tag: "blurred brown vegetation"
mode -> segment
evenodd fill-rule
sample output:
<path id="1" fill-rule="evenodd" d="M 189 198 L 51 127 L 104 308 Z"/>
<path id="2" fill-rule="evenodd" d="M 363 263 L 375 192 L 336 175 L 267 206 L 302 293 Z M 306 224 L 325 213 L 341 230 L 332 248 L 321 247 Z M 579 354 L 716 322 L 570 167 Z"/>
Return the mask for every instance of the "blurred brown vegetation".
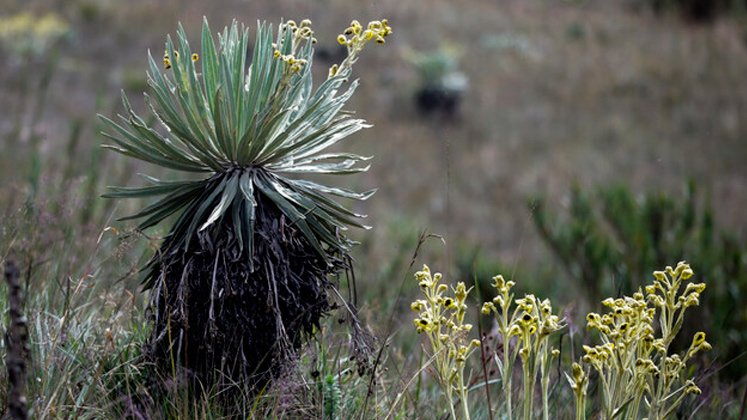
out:
<path id="1" fill-rule="evenodd" d="M 745 113 L 747 109 L 747 51 L 744 22 L 728 15 L 708 25 L 695 24 L 671 15 L 658 16 L 624 2 L 467 1 L 351 2 L 341 0 L 256 2 L 138 1 L 77 0 L 69 2 L 5 1 L 3 15 L 25 10 L 41 16 L 52 11 L 71 24 L 71 33 L 42 56 L 25 59 L 6 55 L 0 66 L 2 142 L 17 141 L 9 138 L 19 116 L 34 126 L 24 126 L 19 141 L 24 141 L 24 133 L 39 133 L 44 176 L 53 178 L 69 157 L 65 149 L 71 121 L 81 121 L 84 133 L 72 156 L 86 155 L 101 142 L 93 115 L 117 108 L 117 92 L 122 86 L 132 94 L 145 89 L 146 50 L 161 51 L 165 33 L 173 33 L 179 21 L 193 34 L 205 14 L 217 29 L 235 18 L 252 26 L 255 20 L 310 17 L 318 30 L 321 50 L 334 51 L 334 36 L 352 18 L 389 17 L 397 30 L 389 48 L 372 51 L 356 70 L 364 82 L 352 106 L 378 127 L 359 135 L 353 148 L 377 155 L 371 173 L 358 179 L 361 187 L 380 187 L 380 192 L 366 207 L 375 225 L 385 225 L 394 216 L 410 219 L 414 224 L 448 235 L 449 243 L 476 242 L 507 260 L 531 261 L 540 248 L 523 203 L 527 195 L 545 191 L 560 205 L 574 179 L 586 187 L 623 179 L 637 189 L 652 187 L 680 190 L 686 177 L 696 178 L 718 204 L 718 222 L 732 226 L 741 221 L 742 205 L 747 199 L 746 171 L 742 163 L 747 157 Z M 417 74 L 402 56 L 409 49 L 429 51 L 447 43 L 460 51 L 460 68 L 471 80 L 457 122 L 419 117 L 411 100 L 417 85 Z M 32 95 L 50 62 L 55 62 L 43 110 L 33 109 Z M 13 183 L 20 179 L 28 162 L 16 157 L 3 156 L 3 181 Z M 118 157 L 103 153 L 99 159 L 117 165 Z M 104 170 L 99 185 L 113 183 Z"/>

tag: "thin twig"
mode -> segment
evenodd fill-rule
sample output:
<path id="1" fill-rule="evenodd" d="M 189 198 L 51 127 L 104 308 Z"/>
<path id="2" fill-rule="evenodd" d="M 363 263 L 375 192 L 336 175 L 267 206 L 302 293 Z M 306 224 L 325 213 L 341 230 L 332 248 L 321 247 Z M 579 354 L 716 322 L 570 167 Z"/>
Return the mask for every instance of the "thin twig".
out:
<path id="1" fill-rule="evenodd" d="M 428 239 L 435 238 L 443 240 L 441 236 L 423 231 L 419 236 L 418 241 L 405 274 L 400 285 L 396 300 L 387 323 L 385 338 L 382 343 L 371 371 L 371 377 L 367 389 L 365 400 L 361 412 L 361 419 L 364 419 L 365 412 L 371 395 L 376 375 L 376 370 L 380 363 L 385 349 L 389 340 L 391 333 L 397 308 L 399 307 L 403 293 L 404 286 L 409 274 L 418 258 L 420 249 Z M 406 392 L 407 388 L 406 386 L 403 392 Z"/>

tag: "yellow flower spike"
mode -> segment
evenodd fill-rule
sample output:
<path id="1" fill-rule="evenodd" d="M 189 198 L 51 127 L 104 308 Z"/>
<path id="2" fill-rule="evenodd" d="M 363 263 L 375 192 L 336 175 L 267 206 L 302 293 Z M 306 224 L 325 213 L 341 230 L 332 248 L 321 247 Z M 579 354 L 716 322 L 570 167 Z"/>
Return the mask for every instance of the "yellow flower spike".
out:
<path id="1" fill-rule="evenodd" d="M 199 55 L 197 53 L 193 53 L 191 57 L 191 59 L 193 62 L 197 62 L 199 59 Z"/>
<path id="2" fill-rule="evenodd" d="M 654 271 L 653 274 L 654 278 L 659 281 L 663 282 L 666 281 L 666 273 L 663 271 Z M 670 270 L 671 270 L 671 267 L 666 267 Z"/>
<path id="3" fill-rule="evenodd" d="M 348 41 L 344 34 L 339 34 L 337 38 L 337 42 L 341 45 L 346 45 Z"/>
<path id="4" fill-rule="evenodd" d="M 328 78 L 334 77 L 337 74 L 338 70 L 338 64 L 335 64 L 331 66 L 328 73 Z"/>
<path id="5" fill-rule="evenodd" d="M 366 29 L 363 33 L 361 37 L 361 38 L 366 40 L 370 40 L 374 38 L 375 34 L 372 30 L 368 29 Z"/>
<path id="6" fill-rule="evenodd" d="M 170 69 L 172 67 L 170 59 L 167 57 L 165 59 L 164 57 L 163 63 L 166 70 Z"/>

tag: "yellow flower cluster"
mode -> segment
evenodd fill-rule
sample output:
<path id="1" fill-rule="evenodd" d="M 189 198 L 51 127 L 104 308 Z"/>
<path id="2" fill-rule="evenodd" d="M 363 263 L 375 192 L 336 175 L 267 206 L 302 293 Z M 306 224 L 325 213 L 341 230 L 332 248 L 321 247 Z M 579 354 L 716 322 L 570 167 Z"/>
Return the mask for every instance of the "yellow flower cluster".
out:
<path id="1" fill-rule="evenodd" d="M 353 20 L 348 28 L 336 37 L 339 44 L 347 47 L 348 55 L 346 59 L 339 65 L 335 64 L 330 68 L 328 76 L 330 78 L 338 74 L 345 68 L 351 67 L 357 59 L 358 54 L 362 51 L 368 42 L 373 41 L 379 44 L 384 44 L 388 36 L 393 33 L 391 28 L 387 19 L 370 21 L 365 29 L 358 20 Z"/>
<path id="2" fill-rule="evenodd" d="M 298 25 L 294 20 L 290 20 L 280 25 L 280 31 L 284 34 L 291 31 L 291 40 L 290 53 L 284 54 L 280 51 L 284 49 L 281 40 L 281 45 L 273 44 L 273 57 L 282 61 L 286 64 L 286 72 L 291 74 L 300 72 L 308 62 L 306 59 L 296 57 L 297 52 L 302 45 L 308 42 L 314 43 L 318 42 L 314 36 L 314 32 L 311 27 L 312 23 L 310 19 L 304 19 Z M 279 38 L 283 40 L 286 38 Z"/>
<path id="3" fill-rule="evenodd" d="M 338 43 L 353 48 L 359 47 L 362 48 L 368 41 L 375 40 L 376 44 L 385 44 L 385 38 L 393 32 L 386 19 L 370 21 L 364 31 L 362 26 L 357 20 L 353 20 L 350 26 L 341 34 L 337 36 Z"/>
<path id="4" fill-rule="evenodd" d="M 441 273 L 432 274 L 428 266 L 424 265 L 421 271 L 416 272 L 415 276 L 424 299 L 419 299 L 411 303 L 411 309 L 419 315 L 412 321 L 418 333 L 423 333 L 427 338 L 431 348 L 428 352 L 433 359 L 434 368 L 440 385 L 444 390 L 449 401 L 454 393 L 458 395 L 465 406 L 467 391 L 464 375 L 465 362 L 480 344 L 479 340 L 469 338 L 469 334 L 472 329 L 472 325 L 464 322 L 467 306 L 465 302 L 470 291 L 463 282 L 458 282 L 455 288 L 451 288 L 451 295 L 449 288 L 446 284 L 441 283 L 442 277 Z"/>
<path id="5" fill-rule="evenodd" d="M 646 401 L 649 418 L 662 418 L 677 408 L 686 394 L 695 394 L 701 391 L 691 380 L 684 380 L 687 362 L 697 353 L 711 348 L 703 332 L 696 333 L 689 348 L 684 356 L 668 354 L 668 348 L 683 325 L 685 309 L 699 304 L 699 298 L 705 287 L 705 283 L 689 283 L 683 288 L 683 284 L 695 274 L 687 263 L 681 262 L 675 268 L 667 267 L 665 271 L 654 271 L 654 283 L 635 293 L 632 297 L 608 298 L 601 303 L 608 309 L 605 314 L 591 313 L 587 314 L 587 328 L 598 331 L 602 343 L 595 346 L 583 346 L 585 354 L 581 360 L 596 370 L 601 378 L 605 415 L 610 418 L 625 407 L 636 417 L 641 407 L 641 401 Z M 656 337 L 655 319 L 658 319 L 660 336 Z M 579 381 L 569 379 L 573 387 Z"/>
<path id="6" fill-rule="evenodd" d="M 548 339 L 551 334 L 566 326 L 557 315 L 553 315 L 550 299 L 539 300 L 535 295 L 530 294 L 515 300 L 510 290 L 516 284 L 512 281 L 506 281 L 502 275 L 493 277 L 493 286 L 499 294 L 491 301 L 483 304 L 482 313 L 486 315 L 494 314 L 504 345 L 503 359 L 497 359 L 503 377 L 507 411 L 510 419 L 511 415 L 511 390 L 512 372 L 517 354 L 521 358 L 522 364 L 525 395 L 533 395 L 536 379 L 539 372 L 543 396 L 543 410 L 548 411 L 549 370 L 552 359 L 559 357 L 559 350 L 552 348 Z M 524 417 L 529 418 L 532 412 L 532 398 L 524 398 Z M 518 345 L 511 348 L 510 343 L 513 336 L 518 336 Z M 512 301 L 515 305 L 512 309 Z"/>

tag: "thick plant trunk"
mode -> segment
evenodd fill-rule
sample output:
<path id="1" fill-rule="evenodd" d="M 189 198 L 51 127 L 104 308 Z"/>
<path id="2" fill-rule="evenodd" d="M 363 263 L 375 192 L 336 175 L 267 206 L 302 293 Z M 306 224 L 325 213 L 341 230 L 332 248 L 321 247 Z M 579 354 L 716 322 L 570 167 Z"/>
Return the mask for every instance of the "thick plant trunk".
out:
<path id="1" fill-rule="evenodd" d="M 250 264 L 248 253 L 240 248 L 229 217 L 223 218 L 191 244 L 189 250 L 171 249 L 168 238 L 164 243 L 160 258 L 154 266 L 160 275 L 153 287 L 151 301 L 154 326 L 146 351 L 155 360 L 163 374 L 187 374 L 207 390 L 216 385 L 222 390 L 230 384 L 239 384 L 243 391 L 256 392 L 281 373 L 303 341 L 304 336 L 312 334 L 322 318 L 330 309 L 328 294 L 329 276 L 345 267 L 342 261 L 331 254 L 331 265 L 324 261 L 302 235 L 272 203 L 258 194 L 254 240 L 253 264 Z"/>

